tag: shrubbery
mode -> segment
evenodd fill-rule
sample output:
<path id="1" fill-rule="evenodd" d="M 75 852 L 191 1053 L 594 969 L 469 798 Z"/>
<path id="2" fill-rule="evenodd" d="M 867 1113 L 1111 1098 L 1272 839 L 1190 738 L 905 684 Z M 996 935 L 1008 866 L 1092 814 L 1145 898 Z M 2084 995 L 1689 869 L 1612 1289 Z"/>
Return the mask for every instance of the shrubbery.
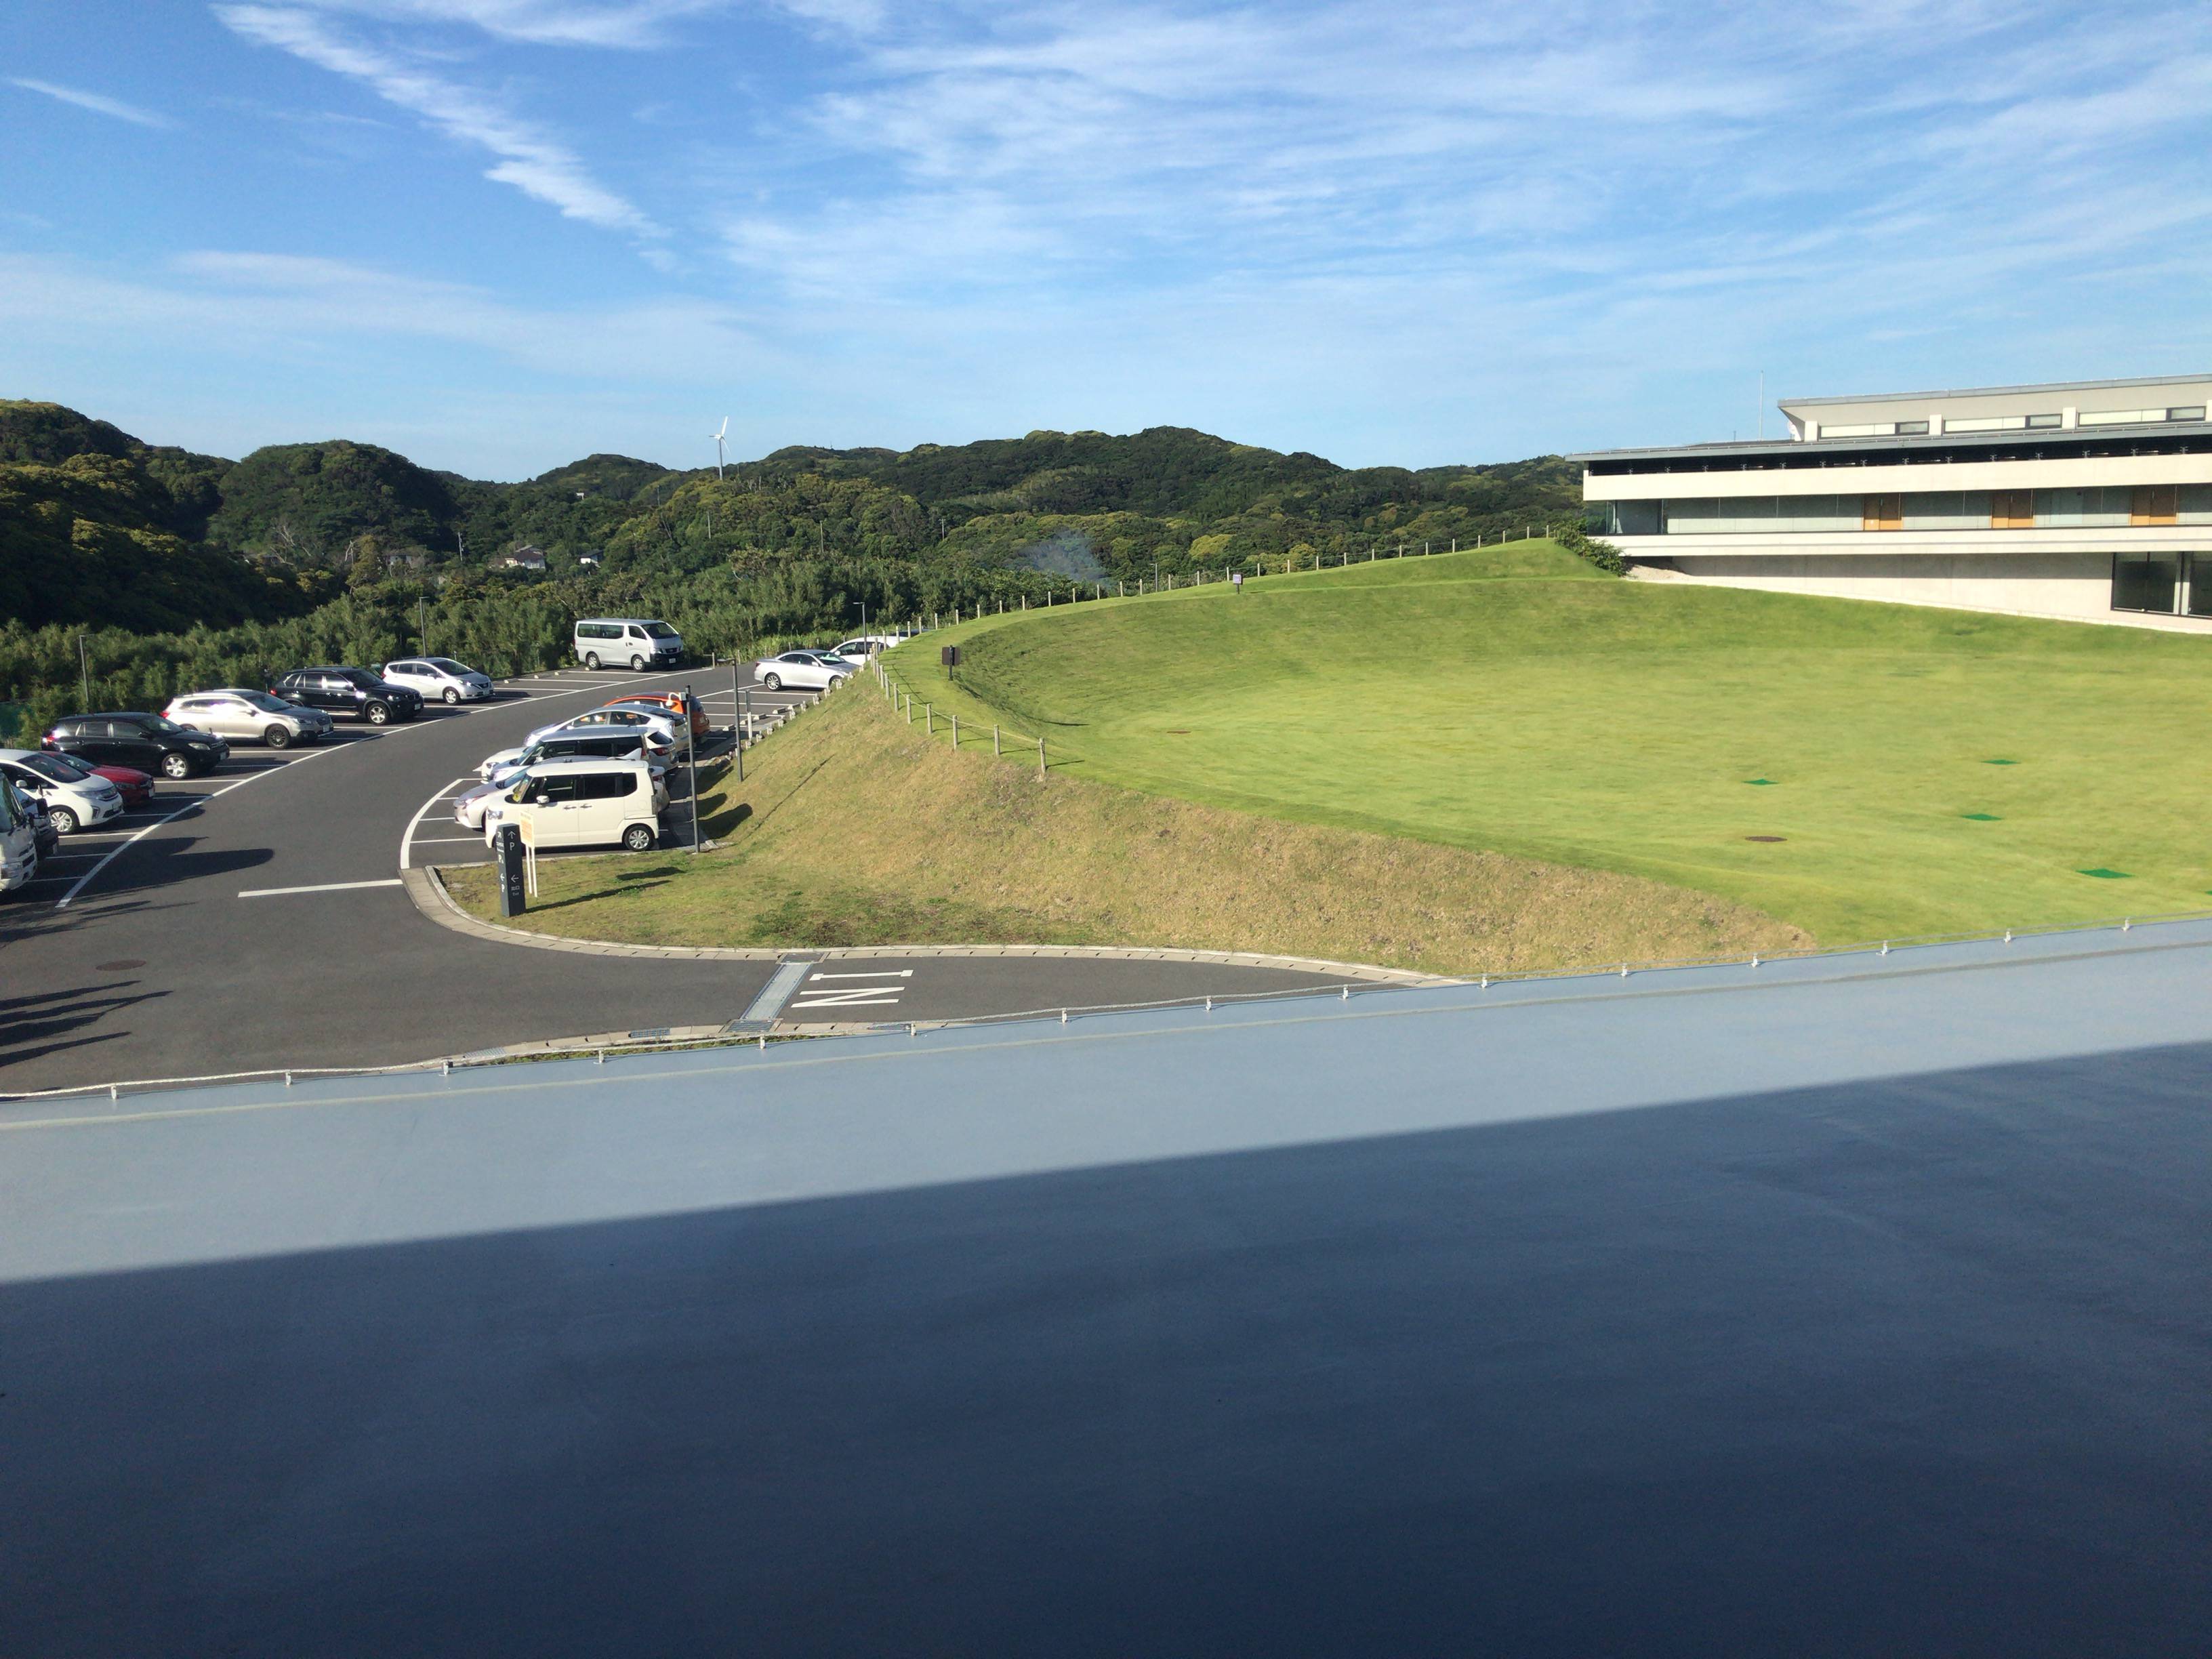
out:
<path id="1" fill-rule="evenodd" d="M 1590 537 L 1581 525 L 1571 521 L 1551 527 L 1548 533 L 1561 548 L 1586 560 L 1602 571 L 1617 575 L 1626 574 L 1627 562 L 1618 547 L 1608 542 Z"/>

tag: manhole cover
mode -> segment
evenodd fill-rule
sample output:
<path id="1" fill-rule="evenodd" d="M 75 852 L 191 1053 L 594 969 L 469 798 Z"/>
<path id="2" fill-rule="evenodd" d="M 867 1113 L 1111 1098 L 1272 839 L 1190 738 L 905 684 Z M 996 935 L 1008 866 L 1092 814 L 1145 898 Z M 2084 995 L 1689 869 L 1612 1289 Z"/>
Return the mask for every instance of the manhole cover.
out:
<path id="1" fill-rule="evenodd" d="M 1743 837 L 1747 842 L 1770 843 L 1784 842 L 1786 838 L 1778 835 L 1753 835 Z"/>
<path id="2" fill-rule="evenodd" d="M 138 969 L 145 965 L 145 959 L 130 958 L 118 958 L 95 963 L 96 971 L 118 971 Z"/>

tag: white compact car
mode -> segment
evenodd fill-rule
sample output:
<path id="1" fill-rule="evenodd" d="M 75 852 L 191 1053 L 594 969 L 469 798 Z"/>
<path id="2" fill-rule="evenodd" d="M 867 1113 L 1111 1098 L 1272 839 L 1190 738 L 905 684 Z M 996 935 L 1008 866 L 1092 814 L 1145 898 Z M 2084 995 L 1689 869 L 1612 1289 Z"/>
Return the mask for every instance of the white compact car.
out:
<path id="1" fill-rule="evenodd" d="M 531 732 L 524 738 L 524 746 L 558 733 L 600 734 L 610 732 L 647 733 L 672 747 L 680 743 L 682 733 L 674 714 L 635 707 L 608 706 L 549 724 Z"/>
<path id="2" fill-rule="evenodd" d="M 295 743 L 317 743 L 331 737 L 335 726 L 329 714 L 262 691 L 240 688 L 221 688 L 214 690 L 183 695 L 171 700 L 162 711 L 163 717 L 177 725 L 216 734 L 234 741 L 257 743 L 280 750 Z"/>
<path id="3" fill-rule="evenodd" d="M 756 678 L 768 689 L 773 690 L 787 688 L 827 690 L 850 678 L 851 670 L 833 667 L 810 651 L 790 651 L 771 659 L 761 659 L 756 665 Z"/>
<path id="4" fill-rule="evenodd" d="M 453 799 L 453 821 L 471 833 L 483 832 L 500 817 L 501 806 L 518 785 L 529 778 L 545 776 L 571 765 L 600 763 L 595 760 L 573 757 L 508 767 L 490 781 L 482 782 L 465 790 Z"/>
<path id="5" fill-rule="evenodd" d="M 532 845 L 538 848 L 615 844 L 632 852 L 651 851 L 659 842 L 659 817 L 670 803 L 665 787 L 642 760 L 580 761 L 531 769 L 483 809 L 485 842 L 491 844 L 502 823 L 527 823 Z"/>
<path id="6" fill-rule="evenodd" d="M 58 832 L 64 836 L 119 817 L 125 809 L 117 786 L 65 755 L 37 750 L 0 750 L 0 780 L 46 805 Z"/>
<path id="7" fill-rule="evenodd" d="M 426 704 L 439 700 L 448 705 L 489 699 L 494 696 L 493 681 L 484 674 L 444 656 L 392 660 L 382 665 L 382 678 L 393 684 L 418 691 Z"/>

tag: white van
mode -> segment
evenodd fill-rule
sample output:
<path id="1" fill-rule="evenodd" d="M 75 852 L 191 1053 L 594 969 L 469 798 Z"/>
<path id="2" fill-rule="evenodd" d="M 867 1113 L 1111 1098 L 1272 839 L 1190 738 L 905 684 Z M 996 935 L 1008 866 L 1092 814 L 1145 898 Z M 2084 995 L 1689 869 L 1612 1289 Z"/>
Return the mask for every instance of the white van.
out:
<path id="1" fill-rule="evenodd" d="M 678 665 L 683 655 L 683 641 L 674 629 L 665 622 L 651 619 L 620 618 L 580 619 L 574 625 L 573 646 L 578 660 L 593 671 L 604 666 L 625 665 L 638 671 Z"/>
<path id="2" fill-rule="evenodd" d="M 644 760 L 629 759 L 607 761 L 572 760 L 532 769 L 501 799 L 488 805 L 483 821 L 487 845 L 494 844 L 499 827 L 505 823 L 530 823 L 532 844 L 539 849 L 617 844 L 634 853 L 652 850 L 659 842 L 659 816 L 669 805 L 666 790 Z"/>
<path id="3" fill-rule="evenodd" d="M 10 891 L 34 879 L 38 863 L 35 834 L 30 817 L 17 808 L 15 792 L 4 783 L 0 783 L 0 892 Z"/>

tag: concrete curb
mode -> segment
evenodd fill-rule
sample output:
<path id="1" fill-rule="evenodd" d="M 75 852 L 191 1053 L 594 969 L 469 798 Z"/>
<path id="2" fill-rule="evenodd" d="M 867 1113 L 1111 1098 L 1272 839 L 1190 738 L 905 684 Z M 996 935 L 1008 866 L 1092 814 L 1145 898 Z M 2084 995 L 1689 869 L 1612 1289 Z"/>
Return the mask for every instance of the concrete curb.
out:
<path id="1" fill-rule="evenodd" d="M 412 868 L 402 873 L 404 890 L 423 915 L 443 927 L 492 943 L 601 956 L 775 963 L 794 957 L 824 959 L 884 957 L 1079 958 L 1197 963 L 1315 973 L 1376 983 L 1415 987 L 1441 987 L 1467 982 L 1452 977 L 1370 965 L 1255 953 L 1158 948 L 1095 946 L 891 945 L 881 946 L 805 948 L 650 946 L 541 935 L 483 922 L 462 911 L 434 868 Z"/>

